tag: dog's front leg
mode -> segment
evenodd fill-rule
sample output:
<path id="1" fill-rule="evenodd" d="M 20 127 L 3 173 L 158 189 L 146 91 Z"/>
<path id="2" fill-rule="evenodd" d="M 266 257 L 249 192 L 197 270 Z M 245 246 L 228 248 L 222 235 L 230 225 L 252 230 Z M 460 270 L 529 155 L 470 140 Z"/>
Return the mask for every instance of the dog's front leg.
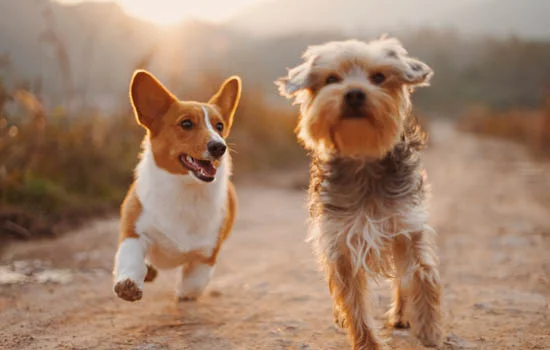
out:
<path id="1" fill-rule="evenodd" d="M 115 258 L 114 277 L 114 291 L 119 298 L 129 301 L 136 301 L 142 298 L 144 281 L 147 273 L 147 268 L 145 263 L 146 245 L 140 237 L 132 238 L 125 238 L 120 244 Z"/>
<path id="2" fill-rule="evenodd" d="M 405 318 L 406 302 L 407 298 L 406 293 L 410 286 L 410 280 L 406 275 L 412 261 L 411 256 L 411 241 L 408 237 L 402 236 L 395 237 L 393 244 L 393 253 L 395 268 L 395 277 L 393 282 L 394 295 L 392 308 L 388 311 L 388 326 L 396 328 L 410 328 L 410 322 Z"/>
<path id="3" fill-rule="evenodd" d="M 353 344 L 355 350 L 376 350 L 381 349 L 381 345 L 376 335 L 369 312 L 368 301 L 368 292 L 367 279 L 363 270 L 353 274 L 352 264 L 349 255 L 339 255 L 335 260 L 329 261 L 325 259 L 327 265 L 329 288 L 335 304 L 335 317 L 340 325 L 347 325 Z"/>
<path id="4" fill-rule="evenodd" d="M 142 207 L 132 185 L 122 205 L 121 212 L 121 225 L 119 235 L 119 244 L 115 258 L 114 275 L 114 292 L 122 299 L 129 301 L 136 301 L 142 298 L 143 285 L 147 274 L 148 269 L 145 263 L 145 257 L 147 249 L 147 242 L 136 233 L 136 222 L 141 213 Z"/>
<path id="5" fill-rule="evenodd" d="M 434 347 L 439 345 L 442 337 L 440 304 L 441 290 L 439 273 L 437 269 L 437 257 L 434 250 L 435 243 L 433 242 L 431 232 L 419 232 L 411 235 L 410 259 L 409 264 L 412 268 L 411 284 L 410 289 L 410 301 L 412 309 L 411 320 L 411 327 L 412 331 L 421 342 L 426 346 L 430 346 Z"/>

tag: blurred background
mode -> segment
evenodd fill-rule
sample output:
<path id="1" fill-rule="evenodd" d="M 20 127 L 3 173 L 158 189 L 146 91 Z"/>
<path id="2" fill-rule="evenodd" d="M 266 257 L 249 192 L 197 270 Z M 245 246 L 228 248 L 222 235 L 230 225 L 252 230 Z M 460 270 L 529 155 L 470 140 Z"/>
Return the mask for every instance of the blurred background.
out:
<path id="1" fill-rule="evenodd" d="M 299 62 L 306 45 L 345 38 L 372 39 L 386 32 L 399 37 L 412 55 L 420 57 L 434 68 L 436 73 L 431 88 L 421 89 L 415 94 L 416 113 L 428 129 L 431 120 L 451 120 L 460 130 L 506 138 L 526 144 L 537 158 L 550 155 L 550 4 L 549 0 L 469 0 L 452 2 L 436 0 L 349 0 L 343 1 L 321 0 L 151 1 L 137 0 L 90 1 L 82 0 L 1 0 L 0 5 L 0 239 L 7 237 L 26 238 L 32 235 L 51 235 L 87 217 L 111 212 L 118 206 L 130 182 L 144 132 L 135 123 L 127 97 L 128 82 L 134 69 L 149 69 L 182 99 L 207 99 L 228 75 L 237 74 L 244 78 L 244 93 L 231 137 L 235 150 L 236 178 L 273 169 L 290 169 L 306 163 L 307 158 L 293 135 L 298 110 L 276 93 L 273 81 Z"/>
<path id="2" fill-rule="evenodd" d="M 306 239 L 306 195 L 308 158 L 293 134 L 299 109 L 277 94 L 273 81 L 298 63 L 307 45 L 348 38 L 371 40 L 385 33 L 398 37 L 413 56 L 421 58 L 436 70 L 431 87 L 418 89 L 413 96 L 414 112 L 430 135 L 430 147 L 422 154 L 432 188 L 430 225 L 436 230 L 443 292 L 444 349 L 550 349 L 550 0 L 145 0 L 0 0 L 0 349 L 179 349 L 202 350 L 264 349 L 289 350 L 346 349 L 349 345 L 344 332 L 333 325 L 331 297 Z M 118 207 L 132 179 L 144 131 L 136 124 L 128 99 L 128 85 L 134 69 L 149 69 L 182 99 L 208 100 L 227 76 L 237 74 L 244 78 L 244 90 L 231 135 L 239 208 L 233 234 L 223 247 L 213 280 L 198 303 L 174 303 L 174 275 L 167 271 L 145 287 L 144 300 L 136 304 L 118 300 L 112 291 L 112 266 L 119 226 Z M 391 297 L 386 280 L 373 285 L 373 317 L 382 326 Z M 383 330 L 391 336 L 389 349 L 422 350 L 406 330 Z"/>

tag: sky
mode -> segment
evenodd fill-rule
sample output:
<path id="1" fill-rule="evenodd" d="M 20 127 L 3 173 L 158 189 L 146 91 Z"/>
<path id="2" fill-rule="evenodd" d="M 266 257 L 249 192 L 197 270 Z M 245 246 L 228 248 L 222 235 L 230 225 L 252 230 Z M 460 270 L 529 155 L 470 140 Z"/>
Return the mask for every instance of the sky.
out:
<path id="1" fill-rule="evenodd" d="M 227 20 L 239 12 L 252 5 L 270 0 L 53 0 L 61 3 L 72 4 L 89 1 L 118 2 L 129 15 L 161 25 L 169 25 L 182 20 L 193 18 L 216 22 Z"/>

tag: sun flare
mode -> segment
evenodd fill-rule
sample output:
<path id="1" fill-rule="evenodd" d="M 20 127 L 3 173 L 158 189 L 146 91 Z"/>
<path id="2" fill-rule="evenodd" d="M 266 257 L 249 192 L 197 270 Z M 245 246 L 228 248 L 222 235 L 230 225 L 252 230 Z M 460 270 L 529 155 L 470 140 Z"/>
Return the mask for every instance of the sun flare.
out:
<path id="1" fill-rule="evenodd" d="M 247 7 L 267 0 L 180 0 L 52 0 L 60 3 L 69 5 L 87 2 L 114 2 L 119 4 L 128 15 L 163 26 L 174 24 L 189 19 L 196 19 L 217 22 L 222 22 L 229 19 Z"/>
<path id="2" fill-rule="evenodd" d="M 191 3 L 193 2 L 173 0 L 158 0 L 154 1 L 148 0 L 119 0 L 119 2 L 127 13 L 137 18 L 149 21 L 159 25 L 170 25 L 181 21 L 188 18 L 197 16 L 196 9 Z"/>

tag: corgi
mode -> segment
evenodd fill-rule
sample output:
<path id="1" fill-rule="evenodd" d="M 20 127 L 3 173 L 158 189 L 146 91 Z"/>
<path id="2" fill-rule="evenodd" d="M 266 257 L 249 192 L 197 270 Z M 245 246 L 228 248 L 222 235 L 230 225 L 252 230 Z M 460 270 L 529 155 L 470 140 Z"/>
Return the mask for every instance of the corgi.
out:
<path id="1" fill-rule="evenodd" d="M 114 266 L 114 292 L 120 298 L 127 301 L 136 301 L 142 299 L 144 282 L 153 281 L 157 274 L 157 269 L 168 269 L 177 268 L 176 295 L 180 301 L 194 300 L 202 294 L 213 273 L 221 247 L 229 235 L 235 219 L 237 204 L 237 196 L 230 178 L 232 165 L 226 141 L 232 126 L 234 115 L 241 96 L 241 79 L 236 76 L 228 78 L 208 102 L 179 101 L 158 79 L 144 69 L 134 72 L 130 85 L 130 99 L 137 122 L 147 130 L 142 145 L 143 151 L 135 172 L 135 178 L 121 206 L 121 221 L 118 246 Z"/>

